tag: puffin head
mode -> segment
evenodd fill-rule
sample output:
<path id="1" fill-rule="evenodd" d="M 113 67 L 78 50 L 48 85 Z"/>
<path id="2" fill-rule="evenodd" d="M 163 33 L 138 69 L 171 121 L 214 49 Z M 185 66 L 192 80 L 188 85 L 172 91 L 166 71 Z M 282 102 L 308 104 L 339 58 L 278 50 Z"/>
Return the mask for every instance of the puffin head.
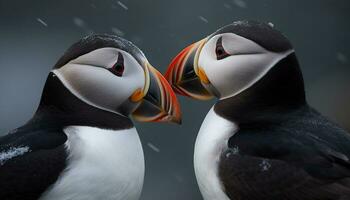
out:
<path id="1" fill-rule="evenodd" d="M 289 69 L 285 70 L 285 67 L 280 67 L 279 64 L 288 57 L 292 59 L 298 69 L 295 70 L 299 83 L 302 80 L 292 46 L 287 38 L 268 24 L 252 21 L 238 21 L 221 28 L 209 36 L 189 46 L 180 52 L 172 61 L 167 71 L 165 76 L 177 93 L 183 95 L 197 99 L 204 100 L 212 98 L 214 96 L 222 100 L 229 99 L 239 95 L 264 79 L 275 80 L 268 86 L 280 84 L 276 81 L 276 76 L 284 77 L 282 73 L 287 76 Z M 267 74 L 271 72 L 273 68 L 279 72 L 274 75 L 267 78 Z M 288 82 L 293 82 L 292 78 Z M 275 91 L 271 87 L 270 91 Z"/>
<path id="2" fill-rule="evenodd" d="M 53 102 L 64 110 L 75 109 L 74 113 L 82 113 L 80 117 L 84 114 L 85 110 L 99 110 L 105 113 L 111 113 L 127 118 L 131 116 L 138 121 L 147 122 L 158 122 L 163 121 L 180 122 L 180 111 L 179 104 L 174 93 L 166 80 L 148 61 L 142 51 L 130 42 L 120 37 L 108 35 L 92 35 L 82 39 L 70 47 L 64 55 L 59 60 L 52 71 L 48 81 L 51 82 L 46 88 L 44 92 L 45 93 L 41 104 L 49 105 Z M 52 93 L 60 93 L 58 87 L 53 87 L 53 81 L 50 79 L 56 79 L 63 87 L 64 91 L 68 90 L 69 95 L 73 95 L 76 100 L 68 102 L 67 98 L 62 96 L 67 96 L 67 92 L 56 95 L 52 95 Z M 83 102 L 83 106 L 78 102 Z M 94 118 L 98 118 L 97 114 Z"/>

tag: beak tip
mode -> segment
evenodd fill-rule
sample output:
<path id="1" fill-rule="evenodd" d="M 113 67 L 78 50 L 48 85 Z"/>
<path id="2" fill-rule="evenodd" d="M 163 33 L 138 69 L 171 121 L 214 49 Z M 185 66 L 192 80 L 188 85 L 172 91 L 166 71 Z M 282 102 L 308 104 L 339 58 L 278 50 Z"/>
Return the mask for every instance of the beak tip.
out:
<path id="1" fill-rule="evenodd" d="M 180 112 L 176 112 L 178 113 L 167 114 L 169 115 L 163 120 L 180 125 L 182 124 L 182 117 Z"/>
<path id="2" fill-rule="evenodd" d="M 212 93 L 205 87 L 205 84 L 210 84 L 210 80 L 205 72 L 198 64 L 199 54 L 201 50 L 206 42 L 207 38 L 190 45 L 177 54 L 170 63 L 166 72 L 164 76 L 176 94 L 195 99 L 202 100 L 208 100 L 213 97 Z"/>
<path id="3" fill-rule="evenodd" d="M 183 124 L 182 123 L 182 119 L 180 118 L 175 118 L 171 121 L 179 125 Z"/>

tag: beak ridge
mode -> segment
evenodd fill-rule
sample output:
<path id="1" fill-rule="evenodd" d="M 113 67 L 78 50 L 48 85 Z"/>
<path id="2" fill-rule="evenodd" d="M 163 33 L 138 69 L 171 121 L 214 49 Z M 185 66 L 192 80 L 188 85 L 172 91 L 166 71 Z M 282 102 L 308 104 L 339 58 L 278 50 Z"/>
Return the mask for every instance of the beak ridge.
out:
<path id="1" fill-rule="evenodd" d="M 190 45 L 180 52 L 171 62 L 165 75 L 165 78 L 168 80 L 175 92 L 181 95 L 201 100 L 209 100 L 214 96 L 202 85 L 210 83 L 205 73 L 198 65 L 198 60 L 200 52 L 202 48 L 206 42 L 206 38 L 200 41 Z"/>
<path id="2" fill-rule="evenodd" d="M 136 120 L 144 122 L 172 122 L 180 124 L 181 122 L 181 115 L 180 106 L 175 94 L 171 87 L 167 81 L 162 75 L 159 71 L 157 71 L 154 67 L 147 63 L 146 66 L 147 70 L 144 70 L 149 73 L 146 79 L 149 83 L 146 83 L 147 88 L 143 98 L 138 108 L 134 111 L 132 115 Z"/>

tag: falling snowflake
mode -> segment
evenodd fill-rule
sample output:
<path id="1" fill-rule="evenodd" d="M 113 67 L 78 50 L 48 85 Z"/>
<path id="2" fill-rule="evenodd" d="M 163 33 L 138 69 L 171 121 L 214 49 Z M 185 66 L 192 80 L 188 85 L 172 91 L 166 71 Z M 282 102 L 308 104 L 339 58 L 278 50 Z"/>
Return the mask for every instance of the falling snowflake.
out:
<path id="1" fill-rule="evenodd" d="M 146 144 L 154 151 L 158 153 L 160 152 L 160 149 L 153 144 L 149 142 Z"/>
<path id="2" fill-rule="evenodd" d="M 184 181 L 184 178 L 182 176 L 178 175 L 174 175 L 176 180 L 180 183 Z"/>
<path id="3" fill-rule="evenodd" d="M 90 4 L 91 8 L 96 9 L 98 7 L 93 3 Z"/>
<path id="4" fill-rule="evenodd" d="M 122 37 L 126 34 L 124 32 L 117 28 L 116 27 L 112 27 L 111 30 L 113 33 L 119 36 L 123 36 Z"/>
<path id="5" fill-rule="evenodd" d="M 274 28 L 274 24 L 272 22 L 268 22 L 268 25 L 273 28 Z"/>
<path id="6" fill-rule="evenodd" d="M 85 22 L 80 18 L 76 17 L 72 19 L 74 20 L 73 21 L 76 26 L 80 27 L 84 27 L 85 26 Z"/>
<path id="7" fill-rule="evenodd" d="M 336 56 L 338 61 L 342 63 L 347 63 L 348 59 L 347 58 L 343 53 L 339 52 L 338 52 Z"/>
<path id="8" fill-rule="evenodd" d="M 259 165 L 261 167 L 261 171 L 268 171 L 271 167 L 271 165 L 269 161 L 265 159 L 263 159 Z"/>
<path id="9" fill-rule="evenodd" d="M 228 158 L 229 157 L 232 155 L 236 155 L 239 154 L 239 147 L 238 146 L 234 146 L 233 148 L 228 149 L 225 156 Z"/>
<path id="10" fill-rule="evenodd" d="M 232 9 L 231 5 L 226 3 L 223 4 L 225 8 L 230 9 Z"/>
<path id="11" fill-rule="evenodd" d="M 82 29 L 86 34 L 92 34 L 93 32 L 93 31 L 89 29 L 86 22 L 82 19 L 78 17 L 74 17 L 73 19 L 73 23 L 78 27 Z"/>
<path id="12" fill-rule="evenodd" d="M 135 35 L 131 37 L 131 41 L 136 44 L 140 45 L 142 42 L 142 38 L 138 36 Z"/>
<path id="13" fill-rule="evenodd" d="M 118 1 L 117 4 L 125 10 L 128 10 L 128 8 L 125 4 L 120 1 Z"/>
<path id="14" fill-rule="evenodd" d="M 204 17 L 202 16 L 198 16 L 198 18 L 202 21 L 206 23 L 208 23 L 208 20 Z"/>
<path id="15" fill-rule="evenodd" d="M 48 27 L 48 24 L 40 18 L 37 18 L 37 21 L 46 27 Z"/>
<path id="16" fill-rule="evenodd" d="M 242 0 L 233 0 L 233 3 L 237 6 L 241 8 L 246 8 L 247 6 L 247 4 Z"/>

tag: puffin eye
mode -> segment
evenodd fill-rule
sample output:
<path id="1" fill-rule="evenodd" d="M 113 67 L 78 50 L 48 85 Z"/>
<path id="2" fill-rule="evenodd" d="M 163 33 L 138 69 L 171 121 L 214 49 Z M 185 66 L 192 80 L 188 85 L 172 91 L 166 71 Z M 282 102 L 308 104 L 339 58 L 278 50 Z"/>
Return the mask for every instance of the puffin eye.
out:
<path id="1" fill-rule="evenodd" d="M 109 69 L 112 73 L 119 77 L 121 77 L 123 75 L 124 69 L 124 59 L 121 53 L 119 51 L 118 55 L 118 59 L 117 61 L 113 66 L 113 67 Z"/>
<path id="2" fill-rule="evenodd" d="M 230 56 L 225 50 L 222 44 L 222 37 L 221 37 L 217 40 L 215 52 L 216 54 L 217 60 L 220 60 L 225 58 L 229 56 Z"/>

